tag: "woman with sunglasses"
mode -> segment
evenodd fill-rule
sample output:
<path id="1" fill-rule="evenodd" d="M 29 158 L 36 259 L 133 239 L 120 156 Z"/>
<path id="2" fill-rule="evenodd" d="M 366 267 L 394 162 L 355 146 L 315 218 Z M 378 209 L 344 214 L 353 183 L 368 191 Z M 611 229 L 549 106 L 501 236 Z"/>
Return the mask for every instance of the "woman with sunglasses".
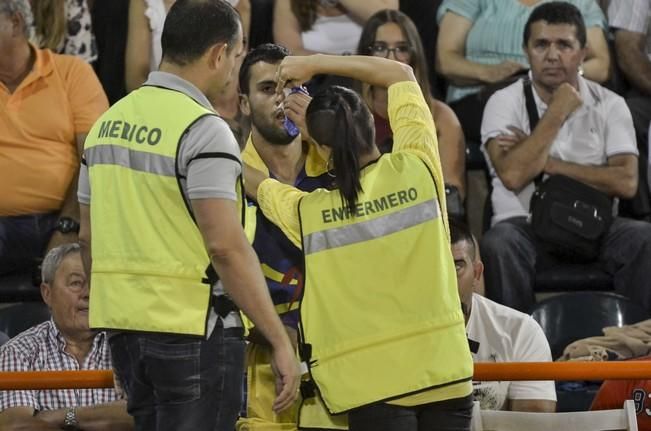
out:
<path id="1" fill-rule="evenodd" d="M 335 185 L 332 190 L 320 189 L 307 194 L 246 167 L 245 172 L 247 192 L 258 201 L 260 210 L 303 252 L 305 265 L 304 291 L 300 302 L 300 352 L 314 387 L 304 386 L 302 392 L 319 396 L 331 414 L 348 413 L 350 431 L 469 430 L 472 406 L 472 365 L 456 283 L 456 271 L 450 251 L 444 188 L 433 118 L 410 66 L 379 57 L 315 55 L 283 59 L 276 79 L 279 89 L 298 86 L 319 73 L 335 74 L 366 82 L 371 86 L 388 88 L 388 111 L 394 138 L 393 153 L 381 154 L 376 145 L 371 111 L 354 91 L 335 85 L 315 95 L 305 114 L 308 131 L 322 157 L 329 161 Z"/>
<path id="2" fill-rule="evenodd" d="M 436 128 L 444 180 L 447 184 L 456 188 L 462 200 L 465 196 L 465 146 L 463 133 L 456 115 L 445 103 L 432 98 L 428 77 L 428 70 L 424 51 L 419 33 L 410 18 L 400 11 L 385 9 L 374 14 L 366 23 L 362 31 L 357 50 L 358 54 L 389 58 L 411 66 L 432 114 Z M 373 114 L 376 131 L 376 142 L 381 152 L 390 152 L 392 148 L 392 134 L 388 119 L 386 88 L 364 85 L 362 93 Z"/>

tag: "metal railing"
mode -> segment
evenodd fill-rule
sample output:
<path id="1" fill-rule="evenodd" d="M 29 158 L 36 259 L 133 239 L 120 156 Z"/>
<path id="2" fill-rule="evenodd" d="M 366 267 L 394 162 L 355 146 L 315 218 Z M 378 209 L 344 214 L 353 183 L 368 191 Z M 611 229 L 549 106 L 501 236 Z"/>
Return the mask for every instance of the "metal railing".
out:
<path id="1" fill-rule="evenodd" d="M 651 363 L 647 361 L 614 361 L 612 362 L 533 362 L 511 363 L 476 363 L 474 367 L 474 380 L 485 381 L 546 380 L 600 380 L 613 379 L 617 380 L 640 379 L 651 379 Z M 43 371 L 21 372 L 0 372 L 0 390 L 68 389 L 99 388 L 109 388 L 113 386 L 113 374 L 111 370 L 84 370 L 82 371 Z"/>

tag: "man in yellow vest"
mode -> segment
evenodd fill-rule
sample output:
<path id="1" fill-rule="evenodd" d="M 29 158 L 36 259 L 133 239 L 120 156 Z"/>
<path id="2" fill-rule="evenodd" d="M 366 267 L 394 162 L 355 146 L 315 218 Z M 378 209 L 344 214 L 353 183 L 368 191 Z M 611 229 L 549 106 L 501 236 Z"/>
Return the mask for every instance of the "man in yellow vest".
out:
<path id="1" fill-rule="evenodd" d="M 163 58 L 159 71 L 151 73 L 146 83 L 113 106 L 95 125 L 86 140 L 79 192 L 82 242 L 87 270 L 91 275 L 90 326 L 109 330 L 114 369 L 128 396 L 128 412 L 133 416 L 137 430 L 232 430 L 240 407 L 244 349 L 243 330 L 236 306 L 249 316 L 272 347 L 277 393 L 272 409 L 279 411 L 291 405 L 297 394 L 299 369 L 291 343 L 274 309 L 256 257 L 242 230 L 245 212 L 241 195 L 241 165 L 238 144 L 224 121 L 211 109 L 209 99 L 230 81 L 237 57 L 243 54 L 241 21 L 232 6 L 221 0 L 177 0 L 168 13 L 162 35 Z"/>

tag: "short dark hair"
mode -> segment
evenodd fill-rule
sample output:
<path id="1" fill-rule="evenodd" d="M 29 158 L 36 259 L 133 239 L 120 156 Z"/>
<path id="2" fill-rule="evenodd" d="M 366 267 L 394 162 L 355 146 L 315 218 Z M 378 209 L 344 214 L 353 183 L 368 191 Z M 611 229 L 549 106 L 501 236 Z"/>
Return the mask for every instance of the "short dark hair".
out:
<path id="1" fill-rule="evenodd" d="M 532 24 L 539 21 L 544 21 L 550 24 L 566 24 L 575 26 L 577 40 L 580 42 L 581 48 L 585 47 L 587 42 L 587 37 L 585 23 L 580 10 L 572 4 L 562 1 L 552 1 L 554 2 L 545 3 L 535 8 L 529 17 L 524 29 L 523 40 L 523 45 L 526 46 L 529 40 Z"/>
<path id="2" fill-rule="evenodd" d="M 286 56 L 290 55 L 288 49 L 280 45 L 270 43 L 266 43 L 256 47 L 248 53 L 244 59 L 239 72 L 239 85 L 241 94 L 249 94 L 250 88 L 250 70 L 252 66 L 260 62 L 263 62 L 271 64 L 276 64 L 282 61 Z"/>
<path id="3" fill-rule="evenodd" d="M 477 253 L 475 249 L 475 241 L 473 236 L 468 226 L 462 221 L 454 217 L 450 217 L 449 221 L 451 240 L 451 245 L 464 241 L 469 244 L 471 254 L 471 258 L 474 260 Z"/>
<path id="4" fill-rule="evenodd" d="M 183 66 L 189 64 L 198 59 L 213 45 L 220 43 L 229 43 L 228 51 L 232 50 L 241 26 L 239 14 L 228 2 L 221 0 L 177 0 L 170 9 L 166 17 L 161 39 L 163 57 L 166 61 Z"/>

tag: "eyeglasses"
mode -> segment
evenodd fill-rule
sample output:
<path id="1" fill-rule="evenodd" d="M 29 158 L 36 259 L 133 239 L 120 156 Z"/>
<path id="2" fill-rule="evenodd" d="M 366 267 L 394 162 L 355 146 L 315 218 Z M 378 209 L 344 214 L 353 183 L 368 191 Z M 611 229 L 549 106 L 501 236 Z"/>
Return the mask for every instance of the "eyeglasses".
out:
<path id="1" fill-rule="evenodd" d="M 400 43 L 395 45 L 395 47 L 391 48 L 384 42 L 377 42 L 369 46 L 370 55 L 387 58 L 389 57 L 389 53 L 393 52 L 394 58 L 397 60 L 405 61 L 409 59 L 411 55 L 411 48 L 409 44 L 405 43 Z"/>

